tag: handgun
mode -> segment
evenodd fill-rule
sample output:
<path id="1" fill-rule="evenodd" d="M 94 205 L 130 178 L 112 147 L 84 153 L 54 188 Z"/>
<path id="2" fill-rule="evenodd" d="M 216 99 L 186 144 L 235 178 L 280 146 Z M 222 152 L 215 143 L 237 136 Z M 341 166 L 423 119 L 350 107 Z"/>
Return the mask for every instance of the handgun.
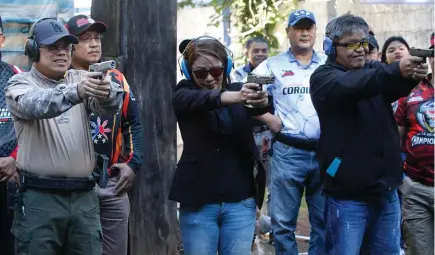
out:
<path id="1" fill-rule="evenodd" d="M 89 72 L 99 72 L 103 73 L 103 74 L 112 69 L 115 69 L 116 67 L 116 63 L 114 60 L 110 60 L 108 61 L 103 62 L 99 63 L 96 63 L 92 65 L 89 66 Z M 101 76 L 100 79 L 102 78 Z"/>
<path id="2" fill-rule="evenodd" d="M 95 157 L 96 161 L 96 166 L 92 174 L 93 177 L 98 184 L 100 188 L 104 188 L 107 187 L 108 180 L 109 178 L 107 170 L 109 162 L 109 158 L 105 155 L 94 152 Z"/>
<path id="3" fill-rule="evenodd" d="M 250 73 L 247 77 L 247 83 L 255 83 L 259 85 L 259 91 L 262 91 L 263 89 L 262 85 L 265 84 L 272 84 L 275 82 L 275 78 L 272 76 L 262 76 Z"/>
<path id="4" fill-rule="evenodd" d="M 411 48 L 410 47 L 409 52 L 411 56 L 415 56 L 423 58 L 423 63 L 427 62 L 426 61 L 426 58 L 430 57 L 434 57 L 434 50 L 432 49 L 423 49 L 415 48 Z"/>
<path id="5" fill-rule="evenodd" d="M 273 84 L 275 80 L 276 79 L 272 76 L 265 76 L 249 73 L 247 77 L 247 83 L 254 83 L 259 85 L 259 89 L 258 87 L 257 91 L 262 91 L 263 89 L 263 84 Z M 247 107 L 253 108 L 253 106 L 249 104 L 246 104 Z"/>

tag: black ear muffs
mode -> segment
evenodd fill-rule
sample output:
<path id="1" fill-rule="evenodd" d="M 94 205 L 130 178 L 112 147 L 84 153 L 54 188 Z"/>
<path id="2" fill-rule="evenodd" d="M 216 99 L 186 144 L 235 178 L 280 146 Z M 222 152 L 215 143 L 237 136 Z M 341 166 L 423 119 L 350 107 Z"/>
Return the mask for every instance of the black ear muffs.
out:
<path id="1" fill-rule="evenodd" d="M 39 47 L 33 36 L 32 36 L 28 38 L 25 43 L 25 55 L 29 57 L 29 59 L 33 62 L 38 62 L 39 60 Z"/>
<path id="2" fill-rule="evenodd" d="M 35 22 L 32 26 L 29 31 L 29 36 L 26 41 L 25 44 L 24 49 L 25 55 L 29 57 L 29 59 L 33 62 L 38 62 L 40 57 L 39 45 L 35 39 L 35 35 L 34 33 L 36 25 L 43 20 L 51 19 L 53 18 L 42 18 Z"/>

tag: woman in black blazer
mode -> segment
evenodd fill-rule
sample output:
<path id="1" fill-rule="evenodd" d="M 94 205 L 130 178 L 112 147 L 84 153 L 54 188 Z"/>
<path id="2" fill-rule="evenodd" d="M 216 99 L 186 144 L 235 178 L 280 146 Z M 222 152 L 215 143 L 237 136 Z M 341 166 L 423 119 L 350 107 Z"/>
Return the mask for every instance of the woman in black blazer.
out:
<path id="1" fill-rule="evenodd" d="M 250 254 L 256 219 L 256 206 L 260 208 L 264 197 L 265 173 L 256 148 L 249 121 L 252 116 L 266 113 L 269 109 L 266 92 L 258 91 L 259 86 L 255 84 L 230 83 L 229 75 L 232 67 L 232 60 L 226 48 L 216 39 L 208 37 L 201 37 L 189 42 L 183 53 L 181 68 L 186 79 L 179 82 L 173 94 L 173 104 L 184 145 L 181 158 L 178 163 L 169 198 L 180 203 L 180 223 L 185 255 L 215 255 L 218 250 L 220 255 L 243 254 Z M 244 106 L 249 103 L 253 108 Z"/>

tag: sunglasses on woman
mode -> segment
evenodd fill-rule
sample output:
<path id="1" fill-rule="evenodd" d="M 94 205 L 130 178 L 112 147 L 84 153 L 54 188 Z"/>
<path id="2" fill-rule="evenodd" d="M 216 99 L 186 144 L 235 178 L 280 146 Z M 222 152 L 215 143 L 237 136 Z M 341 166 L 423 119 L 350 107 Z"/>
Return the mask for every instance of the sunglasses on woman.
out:
<path id="1" fill-rule="evenodd" d="M 196 78 L 199 79 L 204 79 L 210 74 L 214 79 L 219 78 L 222 74 L 224 70 L 224 68 L 222 67 L 213 67 L 215 68 L 207 69 L 202 69 L 194 70 L 192 71 Z"/>

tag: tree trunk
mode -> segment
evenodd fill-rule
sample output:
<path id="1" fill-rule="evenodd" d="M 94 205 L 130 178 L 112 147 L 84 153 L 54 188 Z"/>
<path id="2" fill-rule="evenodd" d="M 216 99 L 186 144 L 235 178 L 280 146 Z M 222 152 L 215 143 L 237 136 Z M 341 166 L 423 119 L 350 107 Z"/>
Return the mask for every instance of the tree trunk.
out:
<path id="1" fill-rule="evenodd" d="M 176 203 L 172 202 L 167 199 L 176 164 L 176 121 L 171 102 L 172 90 L 176 83 L 176 34 L 177 0 L 93 0 L 91 12 L 94 19 L 105 22 L 110 27 L 103 40 L 103 53 L 105 57 L 117 58 L 137 101 L 142 122 L 144 135 L 143 139 L 144 163 L 137 175 L 130 197 L 131 206 L 130 223 L 130 255 L 172 255 L 177 254 L 176 217 Z"/>

